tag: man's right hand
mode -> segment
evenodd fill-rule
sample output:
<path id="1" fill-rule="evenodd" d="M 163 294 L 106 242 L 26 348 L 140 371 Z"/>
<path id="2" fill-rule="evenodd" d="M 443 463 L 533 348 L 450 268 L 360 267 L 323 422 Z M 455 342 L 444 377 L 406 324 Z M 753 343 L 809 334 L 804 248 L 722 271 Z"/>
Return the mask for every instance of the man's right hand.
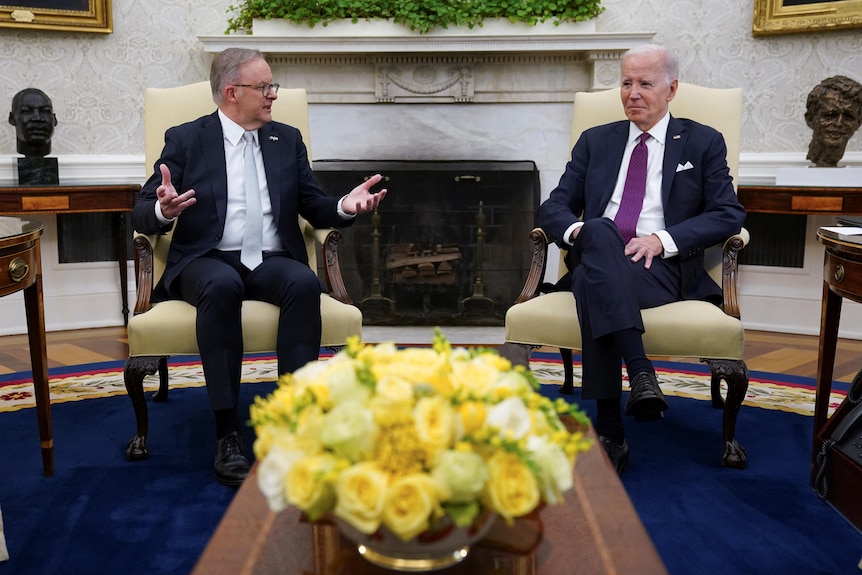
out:
<path id="1" fill-rule="evenodd" d="M 162 215 L 167 219 L 174 219 L 187 208 L 196 202 L 194 189 L 191 189 L 182 194 L 178 194 L 172 183 L 169 169 L 165 164 L 161 164 L 160 169 L 162 176 L 162 183 L 156 190 L 159 204 Z"/>

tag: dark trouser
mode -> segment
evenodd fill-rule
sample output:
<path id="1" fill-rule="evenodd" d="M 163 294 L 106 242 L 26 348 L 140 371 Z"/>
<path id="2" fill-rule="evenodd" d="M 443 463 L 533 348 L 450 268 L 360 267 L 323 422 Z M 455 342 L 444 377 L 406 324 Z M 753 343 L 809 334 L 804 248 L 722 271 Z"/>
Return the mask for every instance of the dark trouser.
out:
<path id="1" fill-rule="evenodd" d="M 582 227 L 572 247 L 574 260 L 572 287 L 576 302 L 582 337 L 583 374 L 582 395 L 583 399 L 612 399 L 621 397 L 621 354 L 614 342 L 614 333 L 631 328 L 643 333 L 644 329 L 640 310 L 680 300 L 679 269 L 676 258 L 666 259 L 654 258 L 649 270 L 644 268 L 644 259 L 633 263 L 629 256 L 625 256 L 623 240 L 615 224 L 607 218 L 589 219 Z"/>
<path id="2" fill-rule="evenodd" d="M 319 301 L 321 286 L 316 274 L 305 264 L 278 253 L 265 254 L 263 263 L 251 272 L 239 262 L 239 252 L 225 252 L 214 250 L 187 265 L 176 282 L 180 297 L 197 308 L 196 332 L 208 394 L 213 410 L 233 409 L 237 405 L 241 375 L 243 348 L 241 316 L 243 300 L 258 300 L 274 304 L 280 308 L 276 348 L 279 374 L 294 371 L 308 362 L 317 359 L 322 331 Z"/>

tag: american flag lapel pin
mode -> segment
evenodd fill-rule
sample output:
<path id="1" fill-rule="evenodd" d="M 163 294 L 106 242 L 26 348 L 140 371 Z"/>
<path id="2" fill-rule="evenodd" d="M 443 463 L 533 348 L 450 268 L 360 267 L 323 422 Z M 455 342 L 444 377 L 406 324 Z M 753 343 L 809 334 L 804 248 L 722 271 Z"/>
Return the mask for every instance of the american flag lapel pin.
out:
<path id="1" fill-rule="evenodd" d="M 673 138 L 675 140 L 677 140 L 681 138 L 681 136 L 679 135 L 674 135 Z"/>
<path id="2" fill-rule="evenodd" d="M 272 135 L 270 135 L 269 138 L 270 141 L 278 141 L 278 136 Z"/>

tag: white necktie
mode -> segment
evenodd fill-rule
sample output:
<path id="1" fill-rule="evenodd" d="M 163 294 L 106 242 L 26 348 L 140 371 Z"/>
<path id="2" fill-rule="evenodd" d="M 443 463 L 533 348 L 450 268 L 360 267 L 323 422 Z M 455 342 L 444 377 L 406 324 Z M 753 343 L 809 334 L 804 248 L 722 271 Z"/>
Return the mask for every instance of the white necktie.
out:
<path id="1" fill-rule="evenodd" d="M 262 262 L 262 222 L 263 218 L 258 179 L 254 154 L 254 135 L 247 131 L 242 135 L 245 142 L 244 153 L 244 172 L 246 203 L 246 210 L 245 227 L 241 251 L 241 262 L 252 271 Z"/>

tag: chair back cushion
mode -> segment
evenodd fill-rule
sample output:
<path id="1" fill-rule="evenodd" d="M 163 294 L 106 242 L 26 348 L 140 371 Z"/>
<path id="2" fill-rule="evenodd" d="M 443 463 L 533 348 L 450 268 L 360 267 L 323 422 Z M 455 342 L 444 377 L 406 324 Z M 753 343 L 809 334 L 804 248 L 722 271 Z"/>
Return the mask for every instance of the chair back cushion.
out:
<path id="1" fill-rule="evenodd" d="M 145 158 L 148 175 L 154 171 L 164 145 L 164 134 L 170 128 L 214 112 L 216 109 L 209 81 L 196 83 L 172 88 L 147 88 L 145 92 L 144 114 Z M 310 158 L 311 153 L 307 98 L 306 89 L 280 89 L 277 98 L 272 107 L 273 120 L 291 125 L 300 130 Z M 158 281 L 164 271 L 170 239 L 170 233 L 159 239 L 154 246 L 154 281 Z M 309 233 L 311 227 L 300 218 L 300 225 L 305 233 L 309 264 L 314 270 L 317 266 L 316 251 L 313 235 Z"/>
<path id="2" fill-rule="evenodd" d="M 724 137 L 727 149 L 727 161 L 730 174 L 736 188 L 738 176 L 743 108 L 743 96 L 741 88 L 717 89 L 679 82 L 677 93 L 669 105 L 670 113 L 676 118 L 687 118 L 712 127 L 721 132 Z M 575 94 L 571 138 L 571 148 L 575 144 L 583 131 L 591 127 L 626 119 L 621 100 L 619 88 L 596 92 L 579 92 Z M 711 277 L 721 286 L 722 261 L 721 246 L 716 246 L 705 253 L 705 265 Z M 561 255 L 558 271 L 560 278 L 566 271 Z"/>

